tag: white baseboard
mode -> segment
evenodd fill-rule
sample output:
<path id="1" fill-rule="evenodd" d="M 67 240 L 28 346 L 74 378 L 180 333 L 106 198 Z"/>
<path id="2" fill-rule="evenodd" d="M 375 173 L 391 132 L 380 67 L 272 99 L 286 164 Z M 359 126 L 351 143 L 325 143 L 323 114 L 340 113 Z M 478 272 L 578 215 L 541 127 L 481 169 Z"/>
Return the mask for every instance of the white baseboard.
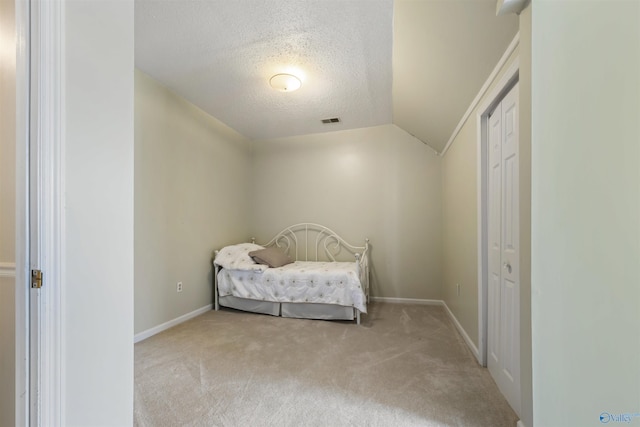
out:
<path id="1" fill-rule="evenodd" d="M 516 425 L 516 427 L 526 427 L 524 423 L 520 420 L 519 419 Z"/>
<path id="2" fill-rule="evenodd" d="M 137 343 L 143 340 L 168 329 L 202 314 L 208 311 L 212 310 L 212 304 L 208 304 L 208 305 L 200 308 L 169 321 L 144 331 L 134 336 L 134 343 Z"/>
<path id="3" fill-rule="evenodd" d="M 386 297 L 373 297 L 369 298 L 373 301 L 392 303 L 405 304 L 433 305 L 442 305 L 445 303 L 441 300 L 421 299 L 404 298 Z"/>
<path id="4" fill-rule="evenodd" d="M 443 302 L 443 306 L 454 324 L 459 333 L 461 334 L 467 345 L 474 355 L 479 363 L 481 363 L 480 355 L 478 349 L 466 332 L 453 313 L 446 304 L 447 303 Z"/>

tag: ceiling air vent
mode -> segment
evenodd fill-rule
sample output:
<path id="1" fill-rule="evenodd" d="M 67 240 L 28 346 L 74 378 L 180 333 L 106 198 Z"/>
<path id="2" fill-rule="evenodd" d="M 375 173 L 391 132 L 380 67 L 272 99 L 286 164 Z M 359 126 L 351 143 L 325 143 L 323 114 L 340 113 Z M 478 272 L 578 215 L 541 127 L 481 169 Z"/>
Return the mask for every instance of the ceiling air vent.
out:
<path id="1" fill-rule="evenodd" d="M 336 117 L 334 118 L 323 119 L 321 120 L 323 124 L 339 123 L 340 121 L 340 119 Z"/>

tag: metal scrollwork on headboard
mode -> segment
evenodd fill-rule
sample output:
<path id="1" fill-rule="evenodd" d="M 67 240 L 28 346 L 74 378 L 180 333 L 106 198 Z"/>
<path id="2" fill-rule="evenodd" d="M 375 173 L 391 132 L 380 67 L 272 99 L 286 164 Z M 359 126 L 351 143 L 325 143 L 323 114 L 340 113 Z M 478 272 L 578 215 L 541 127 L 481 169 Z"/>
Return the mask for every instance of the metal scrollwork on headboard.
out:
<path id="1" fill-rule="evenodd" d="M 301 223 L 287 227 L 280 232 L 268 242 L 262 245 L 266 247 L 273 246 L 280 248 L 290 256 L 296 260 L 303 261 L 320 261 L 325 260 L 336 261 L 336 257 L 344 250 L 352 255 L 357 259 L 366 255 L 368 248 L 368 238 L 365 242 L 365 246 L 355 246 L 348 243 L 336 233 L 332 230 L 324 226 L 313 223 Z"/>

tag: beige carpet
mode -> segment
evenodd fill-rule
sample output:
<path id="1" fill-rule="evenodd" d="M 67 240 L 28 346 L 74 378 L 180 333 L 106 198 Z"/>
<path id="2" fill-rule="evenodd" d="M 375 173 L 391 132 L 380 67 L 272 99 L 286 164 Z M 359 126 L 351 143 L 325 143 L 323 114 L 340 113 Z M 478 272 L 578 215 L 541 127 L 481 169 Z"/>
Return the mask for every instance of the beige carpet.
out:
<path id="1" fill-rule="evenodd" d="M 441 307 L 429 306 L 373 303 L 361 326 L 346 322 L 288 319 L 228 310 L 207 313 L 135 345 L 135 425 L 140 426 L 451 426 L 514 427 L 518 419 L 498 390 L 487 370 L 479 366 Z"/>

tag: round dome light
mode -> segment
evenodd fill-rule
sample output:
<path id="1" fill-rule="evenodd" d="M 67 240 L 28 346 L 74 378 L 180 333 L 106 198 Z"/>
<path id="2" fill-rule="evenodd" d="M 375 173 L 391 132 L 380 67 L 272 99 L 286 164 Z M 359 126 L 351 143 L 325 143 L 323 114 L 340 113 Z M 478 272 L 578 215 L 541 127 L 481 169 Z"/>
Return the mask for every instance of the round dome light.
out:
<path id="1" fill-rule="evenodd" d="M 296 90 L 301 87 L 301 80 L 297 77 L 291 74 L 282 73 L 272 76 L 269 82 L 271 87 L 279 91 L 286 92 L 291 92 Z"/>

